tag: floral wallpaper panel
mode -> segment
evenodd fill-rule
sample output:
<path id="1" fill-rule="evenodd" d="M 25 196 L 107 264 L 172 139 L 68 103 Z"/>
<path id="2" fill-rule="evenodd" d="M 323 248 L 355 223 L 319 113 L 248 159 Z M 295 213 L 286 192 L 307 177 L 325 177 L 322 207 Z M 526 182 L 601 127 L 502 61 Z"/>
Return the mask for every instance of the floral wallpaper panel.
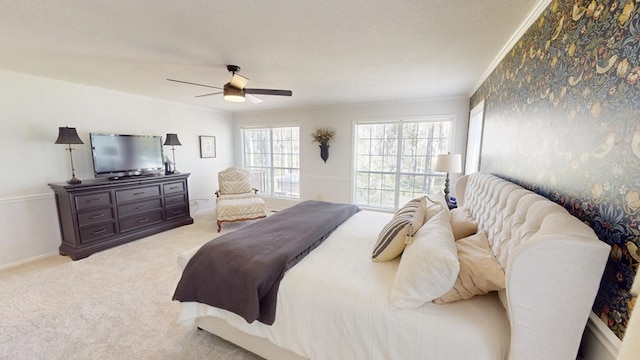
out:
<path id="1" fill-rule="evenodd" d="M 621 339 L 636 301 L 629 292 L 640 258 L 640 1 L 592 0 L 558 0 L 552 2 L 471 98 L 471 107 L 485 99 L 484 134 L 481 169 L 512 180 L 557 202 L 593 228 L 601 240 L 611 245 L 612 251 L 592 310 Z"/>

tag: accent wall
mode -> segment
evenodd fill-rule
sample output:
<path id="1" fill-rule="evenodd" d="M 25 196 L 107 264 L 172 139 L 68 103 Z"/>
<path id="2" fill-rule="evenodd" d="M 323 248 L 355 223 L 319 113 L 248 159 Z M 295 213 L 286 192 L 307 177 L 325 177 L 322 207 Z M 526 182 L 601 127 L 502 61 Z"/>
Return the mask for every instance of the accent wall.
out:
<path id="1" fill-rule="evenodd" d="M 632 1 L 602 1 L 558 0 L 551 3 L 525 33 L 471 98 L 471 108 L 485 99 L 485 112 L 481 158 L 481 170 L 512 180 L 555 201 L 592 227 L 601 240 L 611 245 L 612 251 L 592 311 L 621 339 L 624 333 L 635 302 L 629 291 L 640 260 L 640 93 L 640 3 Z M 562 281 L 562 274 L 558 274 L 558 281 Z"/>

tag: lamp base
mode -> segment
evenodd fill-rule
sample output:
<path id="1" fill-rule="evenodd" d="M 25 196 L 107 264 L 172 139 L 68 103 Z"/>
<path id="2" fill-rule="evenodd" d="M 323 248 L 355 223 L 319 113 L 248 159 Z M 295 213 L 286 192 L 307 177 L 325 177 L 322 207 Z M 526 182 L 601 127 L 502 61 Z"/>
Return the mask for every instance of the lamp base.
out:
<path id="1" fill-rule="evenodd" d="M 450 201 L 449 192 L 450 194 L 449 187 L 450 180 L 449 178 L 449 174 L 447 171 L 446 175 L 444 193 L 444 197 L 447 203 L 451 202 Z"/>
<path id="2" fill-rule="evenodd" d="M 67 183 L 73 185 L 81 184 L 81 180 L 77 179 L 74 175 L 71 179 L 67 180 Z"/>

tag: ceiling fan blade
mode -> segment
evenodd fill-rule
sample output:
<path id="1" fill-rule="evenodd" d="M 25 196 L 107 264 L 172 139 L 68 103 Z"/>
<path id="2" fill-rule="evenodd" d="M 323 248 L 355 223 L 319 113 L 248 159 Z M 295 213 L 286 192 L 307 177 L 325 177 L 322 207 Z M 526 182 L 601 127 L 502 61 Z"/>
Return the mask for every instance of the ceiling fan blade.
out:
<path id="1" fill-rule="evenodd" d="M 234 73 L 232 78 L 230 82 L 231 86 L 235 87 L 242 90 L 249 80 L 249 79 L 246 78 L 238 74 Z"/>
<path id="2" fill-rule="evenodd" d="M 263 102 L 263 100 L 257 97 L 250 94 L 246 94 L 245 92 L 245 98 L 251 102 L 254 103 L 259 103 Z"/>
<path id="3" fill-rule="evenodd" d="M 170 79 L 166 79 L 166 80 L 174 82 L 186 84 L 199 86 L 211 88 L 218 89 L 222 90 L 222 88 L 214 86 L 207 85 L 190 82 L 178 80 Z"/>
<path id="4" fill-rule="evenodd" d="M 204 97 L 213 95 L 222 94 L 222 92 L 213 92 L 215 93 L 210 93 L 194 96 L 198 98 L 199 97 Z"/>
<path id="5" fill-rule="evenodd" d="M 245 94 L 249 94 L 268 95 L 289 96 L 292 96 L 292 91 L 290 90 L 285 90 L 265 89 L 261 89 L 245 88 L 244 90 Z"/>

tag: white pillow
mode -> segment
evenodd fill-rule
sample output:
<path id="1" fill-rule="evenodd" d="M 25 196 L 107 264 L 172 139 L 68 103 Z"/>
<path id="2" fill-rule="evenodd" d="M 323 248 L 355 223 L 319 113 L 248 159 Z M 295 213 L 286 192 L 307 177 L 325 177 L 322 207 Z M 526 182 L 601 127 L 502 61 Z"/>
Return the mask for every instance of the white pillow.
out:
<path id="1" fill-rule="evenodd" d="M 431 217 L 427 221 L 416 233 L 411 243 L 406 246 L 401 258 L 391 292 L 391 304 L 393 309 L 414 309 L 443 295 L 453 288 L 459 272 L 460 267 L 455 242 L 450 223 L 450 211 L 440 204 L 440 210 Z"/>

